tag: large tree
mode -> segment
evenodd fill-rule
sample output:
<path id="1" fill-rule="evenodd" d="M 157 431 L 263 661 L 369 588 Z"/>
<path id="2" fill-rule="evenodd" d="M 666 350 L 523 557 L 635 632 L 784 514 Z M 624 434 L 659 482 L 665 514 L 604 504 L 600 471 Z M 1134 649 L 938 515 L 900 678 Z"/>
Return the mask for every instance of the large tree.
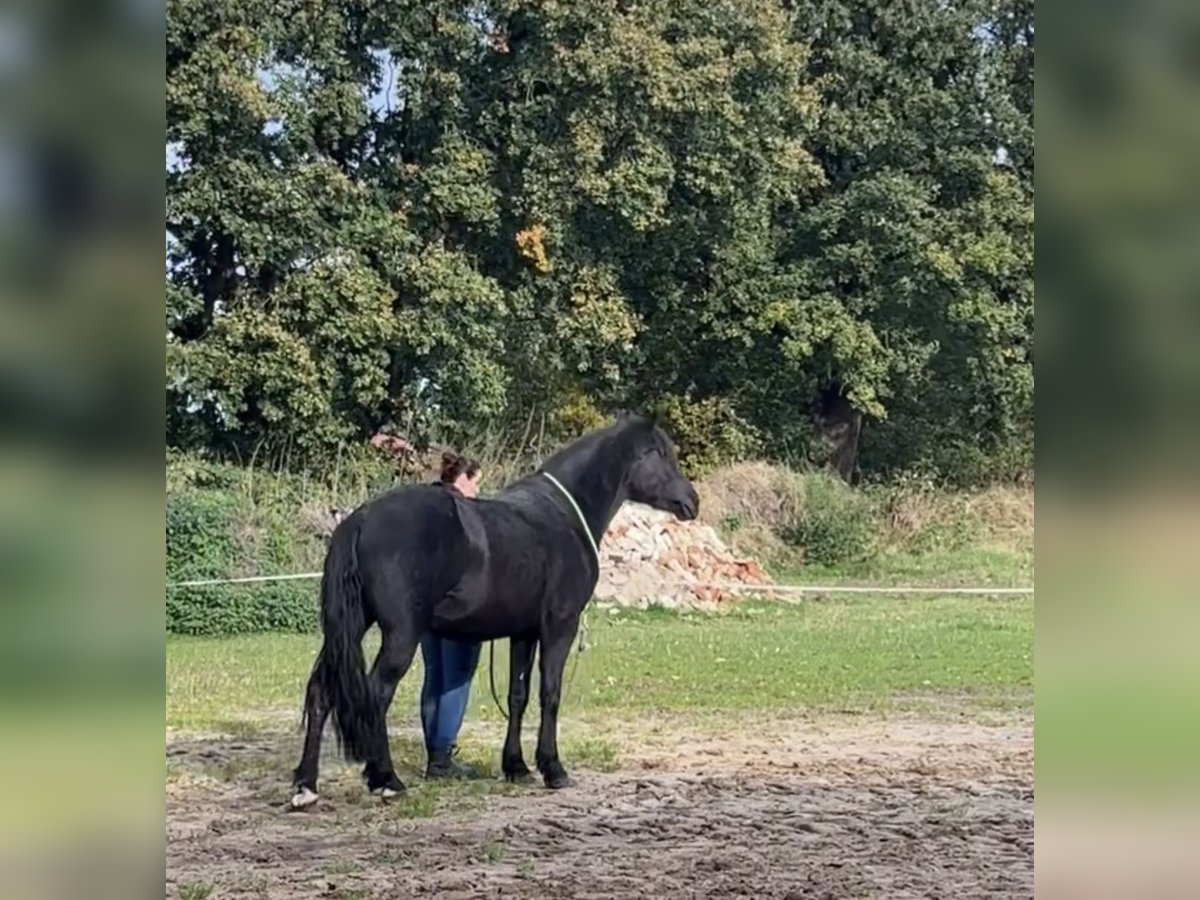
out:
<path id="1" fill-rule="evenodd" d="M 870 470 L 923 466 L 945 474 L 981 477 L 993 461 L 1015 469 L 1028 464 L 1032 415 L 1032 196 L 1014 162 L 1025 154 L 1005 144 L 1005 134 L 1026 135 L 1011 91 L 1000 89 L 985 26 L 999 15 L 988 3 L 864 2 L 816 0 L 799 4 L 794 39 L 812 45 L 811 73 L 821 83 L 821 124 L 811 143 L 828 181 L 818 197 L 784 222 L 778 257 L 787 290 L 767 321 L 760 376 L 753 386 L 767 421 L 791 423 L 773 431 L 778 439 L 803 446 L 812 434 L 806 412 L 837 425 L 866 418 L 863 436 L 864 465 Z M 853 441 L 857 426 L 840 431 Z M 1029 73 L 1010 75 L 1019 85 Z"/>
<path id="2" fill-rule="evenodd" d="M 452 79 L 456 52 L 475 50 L 461 5 L 359 1 L 353 3 L 172 0 L 168 7 L 168 291 L 167 295 L 169 439 L 244 453 L 264 442 L 313 453 L 365 432 L 390 416 L 418 409 L 451 422 L 478 420 L 503 409 L 505 372 L 499 324 L 505 316 L 504 295 L 455 234 L 464 223 L 485 227 L 496 219 L 490 162 L 466 140 L 455 141 L 452 113 L 463 91 Z"/>
<path id="3" fill-rule="evenodd" d="M 820 435 L 842 442 L 833 456 L 847 475 L 854 470 L 859 430 L 867 469 L 921 466 L 982 478 L 1024 458 L 1030 397 L 1032 8 L 1015 0 L 967 3 L 724 0 L 429 3 L 365 0 L 350 3 L 171 0 L 168 7 L 168 440 L 245 454 L 263 442 L 314 454 L 389 420 L 463 440 L 484 424 L 523 422 L 538 411 L 567 431 L 616 406 L 663 404 L 690 440 L 820 459 Z"/>

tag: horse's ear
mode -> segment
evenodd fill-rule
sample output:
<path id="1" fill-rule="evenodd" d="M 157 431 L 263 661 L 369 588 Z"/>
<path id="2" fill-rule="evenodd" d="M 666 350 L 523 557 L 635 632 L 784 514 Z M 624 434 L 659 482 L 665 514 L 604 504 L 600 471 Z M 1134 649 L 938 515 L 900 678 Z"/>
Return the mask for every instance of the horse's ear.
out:
<path id="1" fill-rule="evenodd" d="M 652 428 L 663 424 L 666 420 L 664 411 L 656 405 L 645 413 L 637 412 L 623 408 L 618 411 L 616 417 L 617 424 L 635 423 Z"/>
<path id="2" fill-rule="evenodd" d="M 655 426 L 662 427 L 668 422 L 668 402 L 665 398 L 661 398 L 652 404 L 646 413 L 646 419 Z"/>

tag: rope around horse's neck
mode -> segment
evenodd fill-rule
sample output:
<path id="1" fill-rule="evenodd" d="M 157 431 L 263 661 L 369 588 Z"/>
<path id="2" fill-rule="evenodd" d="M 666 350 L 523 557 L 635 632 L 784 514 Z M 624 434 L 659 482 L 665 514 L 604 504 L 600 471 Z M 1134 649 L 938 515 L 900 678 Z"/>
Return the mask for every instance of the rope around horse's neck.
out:
<path id="1" fill-rule="evenodd" d="M 599 570 L 600 564 L 600 555 L 596 541 L 580 508 L 569 491 L 550 473 L 543 471 L 542 474 L 565 496 L 578 518 L 594 555 Z M 577 652 L 562 693 L 565 695 L 573 682 L 578 663 L 578 656 L 586 647 L 587 626 L 586 611 L 581 612 L 580 629 L 580 638 Z M 496 690 L 494 674 L 494 641 L 489 641 L 489 683 L 494 703 L 504 719 L 509 720 L 510 712 L 501 704 Z"/>
<path id="2" fill-rule="evenodd" d="M 577 669 L 579 656 L 588 647 L 587 638 L 588 631 L 586 611 L 581 614 L 580 627 L 580 634 L 576 653 L 566 680 L 561 692 L 560 700 L 564 702 L 574 680 L 575 673 Z M 496 688 L 494 672 L 494 641 L 489 641 L 489 684 L 492 697 L 496 707 L 505 721 L 509 721 L 510 713 L 500 701 Z"/>
<path id="3" fill-rule="evenodd" d="M 542 474 L 555 485 L 566 498 L 575 512 L 591 547 L 597 566 L 598 574 L 601 567 L 600 555 L 596 539 L 592 534 L 585 517 L 571 493 L 549 472 L 543 471 Z M 580 628 L 580 638 L 578 644 L 578 652 L 584 652 L 586 644 L 587 629 L 586 616 L 586 603 L 585 608 L 581 611 Z M 574 671 L 574 666 L 567 681 L 567 688 L 573 679 Z M 578 653 L 576 657 L 577 664 Z"/>
<path id="4" fill-rule="evenodd" d="M 574 511 L 582 527 L 594 556 L 599 570 L 600 564 L 600 555 L 596 539 L 592 534 L 590 528 L 584 515 L 571 493 L 565 488 L 557 478 L 544 470 L 541 474 L 547 478 L 565 497 Z"/>
<path id="5" fill-rule="evenodd" d="M 496 689 L 494 674 L 494 641 L 489 641 L 489 682 L 492 696 L 495 704 L 505 721 L 509 721 L 509 712 L 501 704 Z"/>

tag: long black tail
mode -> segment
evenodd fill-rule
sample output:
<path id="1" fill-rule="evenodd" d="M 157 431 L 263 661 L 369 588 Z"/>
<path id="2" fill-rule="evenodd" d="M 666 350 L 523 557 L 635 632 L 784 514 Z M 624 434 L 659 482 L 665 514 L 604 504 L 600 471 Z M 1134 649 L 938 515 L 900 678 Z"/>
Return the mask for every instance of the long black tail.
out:
<path id="1" fill-rule="evenodd" d="M 324 644 L 316 664 L 317 678 L 330 705 L 336 732 L 344 755 L 351 761 L 366 761 L 379 721 L 379 712 L 372 687 L 366 673 L 361 640 L 366 629 L 362 579 L 358 568 L 357 549 L 359 523 L 354 516 L 340 524 L 333 533 L 326 558 L 321 586 Z"/>

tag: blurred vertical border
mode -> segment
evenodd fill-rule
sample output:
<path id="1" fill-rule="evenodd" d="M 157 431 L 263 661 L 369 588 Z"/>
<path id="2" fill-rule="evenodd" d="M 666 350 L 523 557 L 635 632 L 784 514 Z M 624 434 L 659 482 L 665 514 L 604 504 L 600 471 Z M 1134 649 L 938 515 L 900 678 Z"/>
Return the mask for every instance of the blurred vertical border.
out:
<path id="1" fill-rule="evenodd" d="M 164 6 L 149 0 L 41 0 L 0 5 L 0 734 L 0 883 L 6 896 L 133 897 L 161 890 L 163 799 L 163 471 L 162 330 L 164 70 Z"/>
<path id="2" fill-rule="evenodd" d="M 0 880 L 9 896 L 138 896 L 161 889 L 163 749 L 162 512 L 162 377 L 163 5 L 142 0 L 19 0 L 0 7 L 0 662 L 0 774 Z M 1200 478 L 1200 4 L 1177 0 L 1049 3 L 1037 12 L 1042 51 L 1037 70 L 1038 458 L 1037 789 L 1038 891 L 1047 897 L 1193 896 L 1200 864 Z"/>
<path id="3" fill-rule="evenodd" d="M 1036 72 L 1037 174 L 1037 473 L 1036 780 L 1037 885 L 1039 897 L 1194 897 L 1200 877 L 1200 660 L 1200 191 L 1200 4 L 1178 0 L 1075 2 L 1039 6 L 1037 21 L 1041 51 Z"/>

